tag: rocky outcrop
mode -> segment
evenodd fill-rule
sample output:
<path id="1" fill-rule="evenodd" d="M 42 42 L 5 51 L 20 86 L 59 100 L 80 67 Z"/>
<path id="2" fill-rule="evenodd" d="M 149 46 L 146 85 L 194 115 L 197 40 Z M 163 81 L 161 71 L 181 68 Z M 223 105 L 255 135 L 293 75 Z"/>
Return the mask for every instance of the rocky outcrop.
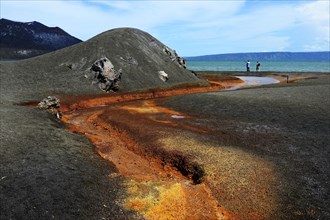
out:
<path id="1" fill-rule="evenodd" d="M 38 108 L 40 109 L 44 109 L 53 114 L 58 118 L 61 118 L 62 115 L 60 109 L 60 100 L 54 96 L 48 96 L 48 97 L 43 99 L 42 101 L 38 103 Z"/>
<path id="2" fill-rule="evenodd" d="M 99 88 L 104 91 L 108 92 L 113 91 L 117 91 L 119 88 L 119 82 L 120 84 L 122 70 L 120 68 L 117 72 L 114 68 L 114 66 L 111 62 L 107 57 L 104 57 L 100 59 L 96 61 L 95 61 L 90 69 L 94 74 L 94 79 L 93 84 L 98 84 Z"/>
<path id="3" fill-rule="evenodd" d="M 173 62 L 175 62 L 181 67 L 185 69 L 186 69 L 186 62 L 184 58 L 179 56 L 178 55 L 175 50 L 173 50 L 167 47 L 166 46 L 163 50 L 170 58 Z"/>

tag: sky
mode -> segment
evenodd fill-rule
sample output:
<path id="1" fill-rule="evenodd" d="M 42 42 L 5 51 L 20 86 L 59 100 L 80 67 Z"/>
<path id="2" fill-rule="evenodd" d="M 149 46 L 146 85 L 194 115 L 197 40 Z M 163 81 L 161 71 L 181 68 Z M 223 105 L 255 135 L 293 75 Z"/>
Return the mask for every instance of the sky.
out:
<path id="1" fill-rule="evenodd" d="M 290 51 L 295 52 L 318 51 L 330 51 L 330 0 L 248 0 L 206 0 L 202 1 L 194 0 L 171 1 L 165 0 L 149 1 L 151 0 L 140 1 L 136 0 L 126 1 L 86 0 L 63 1 L 59 0 L 40 0 L 36 1 L 28 0 L 1 0 L 1 18 L 24 22 L 37 21 L 51 27 L 57 26 L 74 36 L 85 41 L 105 31 L 120 27 L 131 27 L 140 29 L 147 32 L 169 47 L 176 50 L 180 56 L 192 56 L 229 53 Z"/>

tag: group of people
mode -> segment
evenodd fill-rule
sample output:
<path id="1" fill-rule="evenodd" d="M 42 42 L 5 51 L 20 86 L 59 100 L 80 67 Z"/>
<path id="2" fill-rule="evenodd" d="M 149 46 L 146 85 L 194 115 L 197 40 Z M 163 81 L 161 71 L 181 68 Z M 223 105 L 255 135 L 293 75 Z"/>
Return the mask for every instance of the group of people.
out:
<path id="1" fill-rule="evenodd" d="M 250 72 L 250 62 L 248 59 L 246 62 L 246 66 L 247 72 Z M 258 62 L 260 61 L 257 61 L 256 66 L 256 71 L 259 72 L 260 70 L 260 65 L 262 65 Z"/>

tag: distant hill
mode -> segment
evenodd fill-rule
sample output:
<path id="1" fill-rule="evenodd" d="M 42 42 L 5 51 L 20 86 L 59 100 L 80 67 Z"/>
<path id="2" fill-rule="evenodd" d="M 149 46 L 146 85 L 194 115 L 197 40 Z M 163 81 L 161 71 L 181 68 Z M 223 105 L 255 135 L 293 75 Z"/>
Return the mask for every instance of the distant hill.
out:
<path id="1" fill-rule="evenodd" d="M 237 53 L 223 54 L 209 55 L 190 57 L 185 57 L 189 61 L 240 61 L 244 60 L 263 61 L 330 61 L 330 51 L 323 52 L 271 52 L 249 53 Z"/>
<path id="2" fill-rule="evenodd" d="M 81 40 L 74 37 L 70 35 L 60 28 L 58 27 L 48 27 L 40 23 L 35 21 L 31 22 L 17 22 L 5 19 L 0 19 L 0 60 L 18 59 L 22 59 L 31 57 L 39 55 L 46 53 L 69 46 L 81 42 Z"/>

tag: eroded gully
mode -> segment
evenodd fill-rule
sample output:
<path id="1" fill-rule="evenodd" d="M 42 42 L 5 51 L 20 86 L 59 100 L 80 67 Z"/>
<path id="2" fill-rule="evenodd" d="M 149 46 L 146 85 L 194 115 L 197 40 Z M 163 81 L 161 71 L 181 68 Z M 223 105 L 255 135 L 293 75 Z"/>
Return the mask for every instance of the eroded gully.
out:
<path id="1" fill-rule="evenodd" d="M 191 93 L 215 91 L 230 87 L 238 82 L 219 82 L 211 82 L 211 87 L 184 88 L 172 90 L 96 97 L 71 100 L 67 98 L 64 105 L 62 105 L 63 121 L 69 124 L 71 131 L 84 134 L 95 146 L 97 153 L 102 157 L 112 162 L 119 172 L 111 174 L 108 178 L 116 178 L 121 175 L 127 177 L 126 185 L 128 196 L 123 202 L 123 206 L 141 213 L 147 219 L 239 219 L 235 215 L 221 206 L 213 196 L 208 186 L 204 181 L 205 169 L 196 161 L 194 156 L 182 151 L 165 148 L 158 140 L 168 131 L 174 128 L 176 132 L 182 130 L 200 133 L 207 133 L 208 131 L 198 127 L 192 127 L 179 121 L 190 116 L 156 105 L 155 98 Z"/>

